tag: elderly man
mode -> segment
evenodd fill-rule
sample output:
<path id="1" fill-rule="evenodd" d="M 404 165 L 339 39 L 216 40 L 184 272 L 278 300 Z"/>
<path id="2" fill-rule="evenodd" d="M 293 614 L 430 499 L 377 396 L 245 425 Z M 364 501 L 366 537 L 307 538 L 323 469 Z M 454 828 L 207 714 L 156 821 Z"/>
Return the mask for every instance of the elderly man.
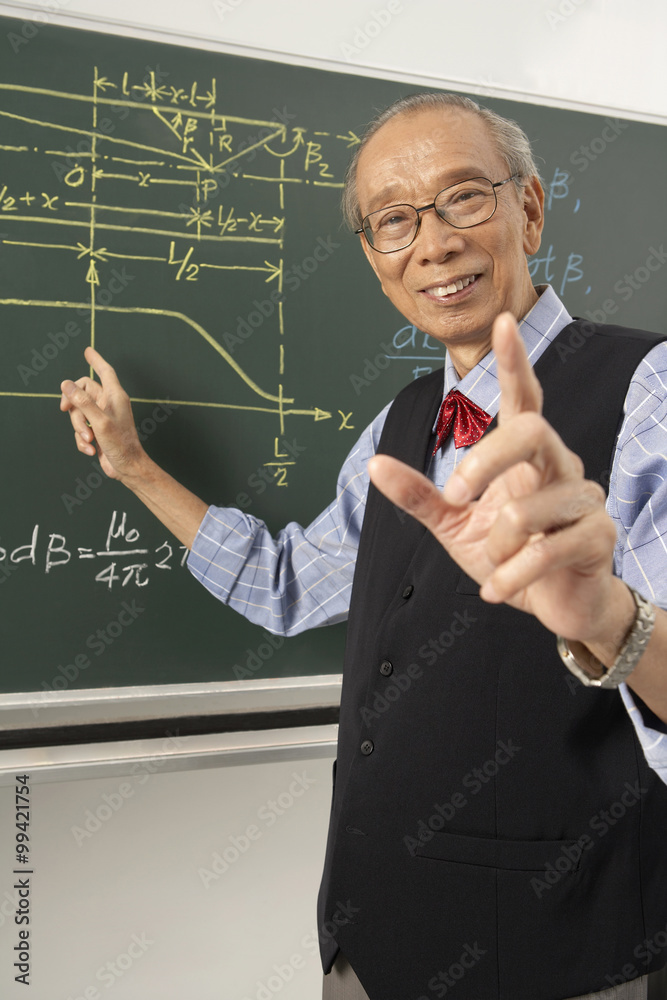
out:
<path id="1" fill-rule="evenodd" d="M 663 967 L 667 920 L 667 787 L 667 671 L 667 597 L 664 427 L 667 348 L 650 335 L 573 321 L 550 288 L 533 288 L 525 257 L 538 251 L 543 221 L 543 193 L 526 138 L 516 125 L 453 95 L 417 95 L 389 108 L 369 129 L 349 170 L 345 208 L 383 290 L 406 319 L 447 346 L 446 371 L 413 382 L 370 426 L 344 464 L 336 500 L 306 531 L 292 524 L 273 541 L 260 522 L 231 510 L 208 507 L 151 462 L 136 439 L 129 403 L 111 367 L 91 348 L 85 354 L 102 381 L 63 382 L 62 408 L 70 412 L 78 448 L 135 492 L 190 549 L 189 568 L 213 593 L 265 627 L 287 634 L 349 616 L 337 769 L 319 913 L 326 996 L 332 1000 L 429 1000 L 451 994 L 472 1000 L 563 1000 L 584 995 L 627 1000 L 647 997 L 649 974 Z M 611 481 L 607 514 L 601 485 Z"/>

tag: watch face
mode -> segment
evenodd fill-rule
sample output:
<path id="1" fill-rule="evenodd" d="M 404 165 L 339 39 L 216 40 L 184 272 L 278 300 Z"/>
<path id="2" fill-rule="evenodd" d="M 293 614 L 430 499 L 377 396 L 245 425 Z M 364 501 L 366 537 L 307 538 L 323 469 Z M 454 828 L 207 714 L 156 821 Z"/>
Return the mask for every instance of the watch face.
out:
<path id="1" fill-rule="evenodd" d="M 599 669 L 597 674 L 593 674 L 586 669 L 576 658 L 567 640 L 561 636 L 557 636 L 557 645 L 558 651 L 564 663 L 573 674 L 586 686 L 600 686 L 609 677 L 609 672 L 604 665 L 589 653 L 589 657 Z M 586 647 L 579 643 L 573 643 L 574 646 L 581 647 L 583 653 Z"/>

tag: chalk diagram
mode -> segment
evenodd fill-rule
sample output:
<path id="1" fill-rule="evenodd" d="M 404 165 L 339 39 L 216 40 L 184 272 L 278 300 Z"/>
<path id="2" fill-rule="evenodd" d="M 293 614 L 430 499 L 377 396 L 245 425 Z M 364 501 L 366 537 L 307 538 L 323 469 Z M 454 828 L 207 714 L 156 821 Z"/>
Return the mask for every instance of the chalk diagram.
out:
<path id="1" fill-rule="evenodd" d="M 357 135 L 312 132 L 275 115 L 268 121 L 229 114 L 216 79 L 165 84 L 157 67 L 140 80 L 121 70 L 113 77 L 95 67 L 89 93 L 74 93 L 0 82 L 0 248 L 5 256 L 30 251 L 40 271 L 39 289 L 51 289 L 44 297 L 34 295 L 34 285 L 14 288 L 0 300 L 2 309 L 48 310 L 54 327 L 64 315 L 84 317 L 90 344 L 102 350 L 100 331 L 135 325 L 142 332 L 166 326 L 205 353 L 207 366 L 219 366 L 228 399 L 213 399 L 192 393 L 185 399 L 132 396 L 133 402 L 217 408 L 265 413 L 276 484 L 286 485 L 290 462 L 279 450 L 279 438 L 292 418 L 321 421 L 333 414 L 286 395 L 283 388 L 289 355 L 284 296 L 286 211 L 285 192 L 289 185 L 342 188 L 342 177 L 328 166 L 359 141 Z M 273 303 L 274 311 L 261 330 L 266 352 L 275 372 L 275 383 L 266 386 L 266 360 L 260 378 L 241 365 L 219 330 L 197 318 L 198 295 L 220 294 L 228 282 L 246 302 L 233 307 L 253 323 L 249 298 Z M 28 384 L 22 392 L 0 385 L 0 396 L 58 397 Z M 49 286 L 49 271 L 67 275 L 58 288 Z M 132 289 L 122 293 L 124 268 L 132 269 Z M 198 291 L 215 277 L 218 284 Z"/>

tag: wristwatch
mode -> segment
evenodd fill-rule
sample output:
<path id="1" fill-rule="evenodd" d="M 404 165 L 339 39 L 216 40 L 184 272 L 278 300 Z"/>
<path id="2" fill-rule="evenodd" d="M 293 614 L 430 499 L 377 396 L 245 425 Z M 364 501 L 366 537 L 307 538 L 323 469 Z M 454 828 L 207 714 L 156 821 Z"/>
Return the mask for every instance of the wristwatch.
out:
<path id="1" fill-rule="evenodd" d="M 608 668 L 588 651 L 588 660 L 599 673 L 594 674 L 580 664 L 575 657 L 575 651 L 581 656 L 580 650 L 585 650 L 584 644 L 577 642 L 570 643 L 561 636 L 557 636 L 557 648 L 562 660 L 568 668 L 584 685 L 608 689 L 617 688 L 635 669 L 651 637 L 656 617 L 655 607 L 632 588 L 628 587 L 636 604 L 636 614 L 635 619 L 612 666 Z"/>

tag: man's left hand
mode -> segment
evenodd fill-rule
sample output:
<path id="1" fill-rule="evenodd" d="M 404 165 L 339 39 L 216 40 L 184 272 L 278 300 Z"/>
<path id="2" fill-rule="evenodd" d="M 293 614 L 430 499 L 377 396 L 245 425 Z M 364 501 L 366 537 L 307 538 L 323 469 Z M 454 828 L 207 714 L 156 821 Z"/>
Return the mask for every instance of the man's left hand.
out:
<path id="1" fill-rule="evenodd" d="M 514 318 L 506 312 L 494 324 L 492 345 L 496 355 L 501 398 L 497 429 L 482 437 L 451 476 L 442 494 L 426 477 L 388 456 L 377 455 L 368 465 L 372 481 L 389 499 L 423 523 L 467 574 L 481 584 L 480 597 L 491 603 L 504 602 L 536 616 L 549 630 L 590 645 L 608 644 L 613 634 L 619 645 L 634 620 L 634 603 L 629 590 L 612 575 L 612 560 L 616 537 L 615 527 L 605 510 L 605 491 L 596 483 L 584 479 L 582 462 L 565 444 L 541 414 L 542 390 L 529 362 Z"/>

